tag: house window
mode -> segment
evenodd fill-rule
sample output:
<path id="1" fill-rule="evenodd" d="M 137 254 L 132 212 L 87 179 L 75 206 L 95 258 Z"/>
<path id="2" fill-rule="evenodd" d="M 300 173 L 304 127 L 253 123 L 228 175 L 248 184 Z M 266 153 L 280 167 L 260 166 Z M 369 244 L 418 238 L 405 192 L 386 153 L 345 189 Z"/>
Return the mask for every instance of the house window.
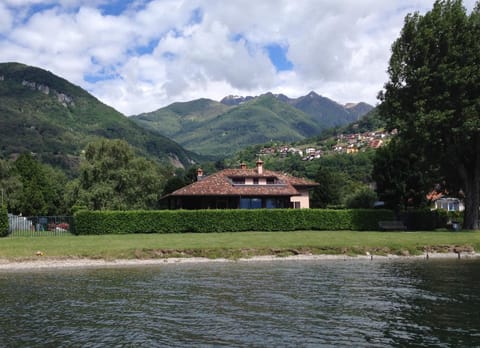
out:
<path id="1" fill-rule="evenodd" d="M 244 185 L 245 183 L 245 178 L 232 178 L 232 183 L 235 185 Z"/>
<path id="2" fill-rule="evenodd" d="M 257 178 L 253 178 L 253 183 L 254 185 L 258 185 L 259 183 L 259 179 Z"/>
<path id="3" fill-rule="evenodd" d="M 240 201 L 240 209 L 257 209 L 262 208 L 262 202 L 261 198 L 241 198 Z"/>
<path id="4" fill-rule="evenodd" d="M 278 207 L 278 202 L 275 200 L 277 199 L 269 198 L 267 199 L 266 200 L 265 208 L 269 209 L 273 209 Z"/>
<path id="5" fill-rule="evenodd" d="M 273 185 L 275 183 L 275 179 L 273 178 L 268 178 L 267 177 L 266 182 L 268 185 Z"/>

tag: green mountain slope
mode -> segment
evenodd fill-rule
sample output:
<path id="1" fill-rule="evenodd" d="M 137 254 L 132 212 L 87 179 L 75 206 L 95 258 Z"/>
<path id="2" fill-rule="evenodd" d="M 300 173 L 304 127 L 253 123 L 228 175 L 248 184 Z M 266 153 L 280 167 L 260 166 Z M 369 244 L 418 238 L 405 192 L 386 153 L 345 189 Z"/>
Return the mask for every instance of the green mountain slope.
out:
<path id="1" fill-rule="evenodd" d="M 378 108 L 375 107 L 367 113 L 361 117 L 358 121 L 343 127 L 338 130 L 340 132 L 347 133 L 375 131 L 386 128 L 385 122 L 380 116 Z"/>
<path id="2" fill-rule="evenodd" d="M 229 155 L 248 145 L 263 143 L 271 140 L 280 141 L 294 141 L 318 134 L 323 127 L 321 123 L 315 121 L 308 115 L 290 105 L 279 100 L 271 92 L 236 106 L 230 107 L 209 100 L 208 105 L 216 107 L 216 112 L 195 117 L 199 113 L 191 111 L 185 115 L 176 114 L 176 118 L 172 118 L 172 106 L 160 110 L 155 113 L 141 115 L 133 118 L 136 122 L 151 129 L 157 129 L 159 133 L 167 134 L 187 149 L 199 153 L 212 156 L 221 157 Z M 218 104 L 228 107 L 224 113 L 218 113 L 222 109 Z M 197 110 L 189 103 L 188 110 Z M 175 124 L 174 128 L 166 126 Z M 190 119 L 187 124 L 186 119 Z"/>
<path id="3" fill-rule="evenodd" d="M 186 165 L 190 163 L 193 155 L 174 142 L 153 132 L 144 129 L 114 109 L 102 103 L 81 88 L 45 70 L 16 63 L 0 63 L 0 156 L 5 157 L 26 151 L 36 153 L 43 161 L 70 169 L 74 166 L 82 150 L 88 142 L 99 138 L 124 139 L 136 148 L 139 153 L 173 163 Z"/>
<path id="4" fill-rule="evenodd" d="M 188 149 L 206 155 L 220 157 L 228 156 L 246 146 L 272 141 L 281 142 L 292 142 L 317 135 L 323 130 L 348 124 L 356 121 L 373 107 L 365 103 L 352 104 L 344 106 L 312 92 L 307 95 L 296 99 L 292 99 L 284 95 L 276 95 L 269 93 L 256 97 L 229 96 L 222 99 L 220 103 L 207 99 L 201 99 L 183 103 L 175 103 L 154 112 L 133 116 L 132 119 L 141 126 L 169 137 Z"/>
<path id="5" fill-rule="evenodd" d="M 362 116 L 371 110 L 372 106 L 364 102 L 356 103 L 350 103 L 346 105 L 341 105 L 330 99 L 319 95 L 313 91 L 306 95 L 298 98 L 290 98 L 282 94 L 276 94 L 275 97 L 282 102 L 287 103 L 311 116 L 315 120 L 327 128 L 342 126 L 356 121 Z M 231 106 L 242 104 L 255 98 L 250 96 L 244 97 L 231 95 L 222 99 L 221 103 Z"/>
<path id="6" fill-rule="evenodd" d="M 145 128 L 154 130 L 165 136 L 175 139 L 179 134 L 197 130 L 204 123 L 227 111 L 230 107 L 221 103 L 208 99 L 204 98 L 187 102 L 180 102 L 174 103 L 166 107 L 150 113 L 144 113 L 130 118 Z"/>
<path id="7" fill-rule="evenodd" d="M 327 128 L 335 127 L 345 125 L 358 120 L 360 116 L 369 111 L 372 107 L 365 103 L 361 103 L 348 107 L 348 108 L 333 101 L 325 97 L 319 95 L 314 92 L 310 92 L 308 95 L 295 99 L 289 101 L 293 106 L 312 116 L 317 121 L 322 123 Z"/>

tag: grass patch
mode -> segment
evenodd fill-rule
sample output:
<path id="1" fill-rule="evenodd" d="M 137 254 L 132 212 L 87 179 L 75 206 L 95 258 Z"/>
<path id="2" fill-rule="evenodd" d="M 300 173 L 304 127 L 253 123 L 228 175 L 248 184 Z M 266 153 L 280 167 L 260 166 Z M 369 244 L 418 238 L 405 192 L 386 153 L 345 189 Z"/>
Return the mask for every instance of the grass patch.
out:
<path id="1" fill-rule="evenodd" d="M 138 259 L 197 256 L 211 258 L 224 258 L 235 259 L 260 255 L 272 255 L 285 256 L 299 254 L 333 254 L 356 255 L 368 253 L 375 255 L 395 254 L 400 255 L 415 255 L 427 251 L 431 252 L 466 251 L 480 250 L 480 232 L 366 232 L 344 231 L 296 231 L 294 232 L 262 232 L 216 233 L 154 234 L 106 235 L 47 237 L 13 237 L 0 239 L 0 258 L 13 260 L 38 258 L 36 251 L 43 251 L 44 257 L 63 258 L 121 259 Z"/>

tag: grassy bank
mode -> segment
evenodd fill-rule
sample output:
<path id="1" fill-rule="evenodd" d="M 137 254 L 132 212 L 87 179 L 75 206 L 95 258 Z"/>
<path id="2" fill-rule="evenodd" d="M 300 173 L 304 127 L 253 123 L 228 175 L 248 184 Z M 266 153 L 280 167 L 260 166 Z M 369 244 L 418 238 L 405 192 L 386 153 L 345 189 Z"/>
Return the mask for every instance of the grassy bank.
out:
<path id="1" fill-rule="evenodd" d="M 298 232 L 248 232 L 236 233 L 148 234 L 82 236 L 48 237 L 20 237 L 0 239 L 0 258 L 13 260 L 38 258 L 37 251 L 42 251 L 44 258 L 90 258 L 117 259 L 154 258 L 187 256 L 200 256 L 214 258 L 222 257 L 233 258 L 275 254 L 281 256 L 301 253 L 324 254 L 364 254 L 368 251 L 373 254 L 388 254 L 413 255 L 422 253 L 426 250 L 442 252 L 453 251 L 454 248 L 467 251 L 480 250 L 480 232 L 362 232 L 340 231 L 300 231 Z"/>

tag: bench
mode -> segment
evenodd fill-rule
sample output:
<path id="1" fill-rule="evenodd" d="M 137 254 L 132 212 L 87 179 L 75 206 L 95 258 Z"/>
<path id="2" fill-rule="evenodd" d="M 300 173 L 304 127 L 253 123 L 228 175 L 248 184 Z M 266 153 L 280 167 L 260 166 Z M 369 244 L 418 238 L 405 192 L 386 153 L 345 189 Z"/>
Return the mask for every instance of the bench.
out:
<path id="1" fill-rule="evenodd" d="M 378 224 L 380 230 L 385 231 L 389 230 L 390 231 L 404 231 L 407 229 L 406 228 L 405 224 L 401 221 L 395 220 L 391 220 L 393 221 L 380 221 Z"/>

